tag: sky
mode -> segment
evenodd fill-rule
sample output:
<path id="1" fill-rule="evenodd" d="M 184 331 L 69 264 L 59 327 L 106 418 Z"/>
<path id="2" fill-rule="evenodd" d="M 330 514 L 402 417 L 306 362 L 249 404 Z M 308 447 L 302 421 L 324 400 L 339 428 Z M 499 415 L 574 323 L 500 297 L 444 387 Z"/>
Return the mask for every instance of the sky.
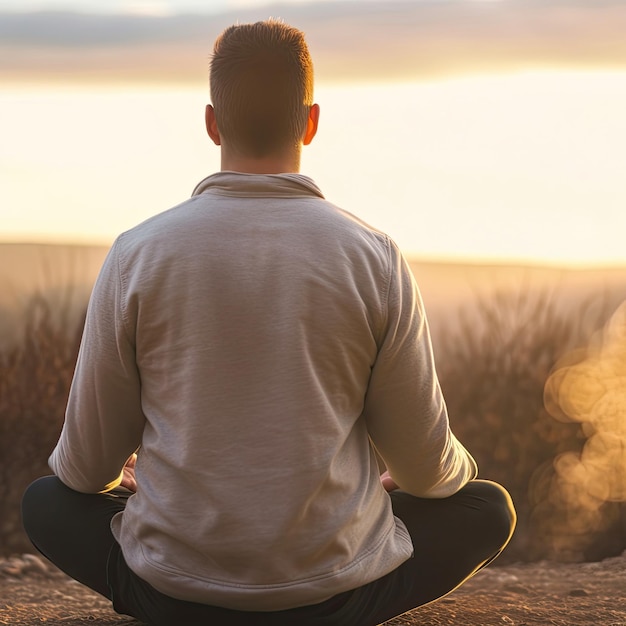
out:
<path id="1" fill-rule="evenodd" d="M 542 68 L 623 68 L 626 64 L 626 4 L 620 0 L 405 0 L 285 1 L 275 5 L 263 0 L 215 0 L 193 3 L 206 9 L 206 14 L 199 17 L 185 15 L 184 7 L 192 8 L 190 1 L 138 0 L 23 0 L 0 0 L 0 10 L 13 8 L 0 19 L 0 79 L 56 78 L 90 80 L 190 81 L 203 75 L 211 41 L 223 28 L 234 22 L 281 17 L 306 31 L 319 76 L 328 79 L 331 75 L 345 82 L 433 77 L 463 73 L 506 72 Z M 24 7 L 40 8 L 58 6 L 81 11 L 78 15 L 65 14 L 31 15 Z M 183 15 L 172 15 L 163 9 L 174 7 Z"/>
<path id="2" fill-rule="evenodd" d="M 224 11 L 234 10 L 244 7 L 260 7 L 275 4 L 272 0 L 1 0 L 0 5 L 0 10 L 19 11 L 63 10 L 98 13 L 133 13 L 159 15 L 165 15 L 186 12 L 217 13 Z M 296 4 L 307 0 L 281 0 L 285 4 Z M 363 2 L 367 0 L 347 0 Z M 316 0 L 321 3 L 328 0 Z"/>
<path id="3" fill-rule="evenodd" d="M 199 179 L 219 168 L 219 153 L 207 140 L 202 127 L 203 109 L 208 100 L 207 59 L 212 39 L 231 22 L 279 15 L 305 30 L 315 62 L 318 100 L 322 106 L 321 131 L 303 155 L 303 172 L 313 177 L 330 199 L 392 235 L 409 255 L 453 259 L 487 259 L 575 264 L 626 264 L 622 233 L 626 232 L 626 39 L 626 4 L 620 1 L 514 0 L 463 0 L 282 3 L 279 8 L 259 2 L 169 2 L 180 10 L 204 5 L 216 13 L 197 19 L 166 15 L 163 2 L 75 0 L 71 2 L 3 0 L 0 11 L 0 37 L 0 241 L 62 241 L 109 244 L 119 232 L 184 199 Z M 54 7 L 73 10 L 78 6 L 84 15 L 31 16 L 27 11 Z M 109 11 L 109 16 L 85 15 L 89 11 Z M 228 3 L 227 16 L 217 11 Z"/>
<path id="4" fill-rule="evenodd" d="M 0 10 L 19 12 L 51 10 L 61 10 L 100 13 L 115 13 L 119 12 L 126 13 L 150 13 L 157 14 L 170 13 L 177 10 L 190 11 L 211 11 L 218 12 L 232 7 L 237 4 L 236 0 L 180 0 L 176 1 L 158 0 L 1 0 L 0 5 Z"/>

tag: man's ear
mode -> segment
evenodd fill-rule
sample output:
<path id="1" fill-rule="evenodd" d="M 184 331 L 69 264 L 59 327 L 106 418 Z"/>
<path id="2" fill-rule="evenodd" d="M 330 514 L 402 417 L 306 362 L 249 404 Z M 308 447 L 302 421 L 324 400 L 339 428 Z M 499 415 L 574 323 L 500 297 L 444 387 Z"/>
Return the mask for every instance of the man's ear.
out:
<path id="1" fill-rule="evenodd" d="M 221 146 L 221 140 L 215 116 L 215 112 L 212 105 L 208 104 L 205 110 L 205 119 L 206 129 L 208 134 L 211 139 L 217 146 Z"/>
<path id="2" fill-rule="evenodd" d="M 310 108 L 308 117 L 306 130 L 303 139 L 303 145 L 309 145 L 315 136 L 318 128 L 319 116 L 320 112 L 320 108 L 318 104 L 313 104 Z"/>

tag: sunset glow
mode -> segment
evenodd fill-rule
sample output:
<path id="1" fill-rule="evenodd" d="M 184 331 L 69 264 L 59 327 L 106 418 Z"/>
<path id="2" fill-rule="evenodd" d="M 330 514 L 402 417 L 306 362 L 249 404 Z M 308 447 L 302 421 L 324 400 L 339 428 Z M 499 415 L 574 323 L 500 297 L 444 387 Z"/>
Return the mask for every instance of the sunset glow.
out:
<path id="1" fill-rule="evenodd" d="M 573 50 L 566 64 L 533 60 L 543 42 L 515 61 L 498 31 L 491 34 L 508 68 L 483 67 L 479 45 L 473 46 L 473 70 L 448 63 L 464 40 L 483 41 L 485 24 L 471 11 L 494 10 L 493 20 L 514 4 L 458 0 L 422 9 L 439 12 L 447 29 L 463 26 L 458 40 L 437 40 L 436 31 L 416 22 L 421 38 L 401 39 L 411 30 L 390 9 L 387 55 L 397 54 L 397 64 L 380 54 L 376 65 L 362 46 L 362 36 L 350 57 L 326 24 L 311 21 L 311 46 L 318 63 L 316 99 L 322 110 L 319 134 L 303 154 L 302 172 L 314 178 L 329 199 L 392 235 L 409 255 L 441 259 L 507 260 L 574 265 L 625 264 L 626 200 L 626 68 L 614 68 L 597 55 L 598 39 L 580 37 L 580 65 Z M 177 40 L 115 44 L 84 46 L 84 55 L 58 43 L 46 52 L 15 41 L 0 92 L 3 114 L 0 118 L 0 240 L 109 243 L 123 230 L 186 199 L 198 180 L 219 169 L 219 152 L 204 135 L 203 112 L 209 96 L 205 72 L 209 42 L 184 44 Z M 167 2 L 125 2 L 124 10 L 167 13 L 171 7 Z M 571 14 L 571 29 L 584 34 L 585 19 L 595 24 L 605 13 Z M 406 19 L 421 15 L 421 2 L 406 3 Z M 427 52 L 394 51 L 393 45 L 408 46 L 409 40 Z M 363 34 L 375 26 L 367 14 L 360 15 Z M 562 28 L 557 48 L 575 32 Z M 520 42 L 530 35 L 514 31 Z M 546 25 L 558 13 L 546 13 Z M 424 61 L 431 61 L 431 70 L 423 70 Z M 531 18 L 543 19 L 537 8 Z M 180 70 L 180 81 L 171 79 Z M 182 63 L 189 57 L 196 65 Z"/>
<path id="2" fill-rule="evenodd" d="M 313 177 L 331 200 L 392 235 L 408 253 L 424 256 L 605 264 L 626 262 L 622 236 L 626 229 L 626 187 L 623 183 L 626 139 L 626 73 L 545 72 L 502 76 L 483 76 L 390 85 L 319 85 L 316 98 L 323 110 L 318 137 L 303 153 L 303 172 Z M 6 90 L 2 96 L 5 115 L 0 121 L 2 168 L 0 172 L 0 200 L 4 240 L 69 241 L 110 243 L 117 234 L 144 219 L 185 199 L 198 180 L 219 168 L 219 153 L 204 134 L 203 109 L 209 95 L 203 90 L 157 87 L 138 89 Z"/>

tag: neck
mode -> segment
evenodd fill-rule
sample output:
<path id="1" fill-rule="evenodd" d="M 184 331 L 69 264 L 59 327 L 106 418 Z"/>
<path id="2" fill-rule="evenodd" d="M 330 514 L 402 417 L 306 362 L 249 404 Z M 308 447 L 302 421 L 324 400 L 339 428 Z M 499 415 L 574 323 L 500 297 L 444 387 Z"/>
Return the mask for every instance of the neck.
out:
<path id="1" fill-rule="evenodd" d="M 243 156 L 239 154 L 234 154 L 222 145 L 221 156 L 221 170 L 255 174 L 299 173 L 300 167 L 300 149 L 295 149 L 287 154 L 272 155 L 261 158 L 254 158 Z"/>

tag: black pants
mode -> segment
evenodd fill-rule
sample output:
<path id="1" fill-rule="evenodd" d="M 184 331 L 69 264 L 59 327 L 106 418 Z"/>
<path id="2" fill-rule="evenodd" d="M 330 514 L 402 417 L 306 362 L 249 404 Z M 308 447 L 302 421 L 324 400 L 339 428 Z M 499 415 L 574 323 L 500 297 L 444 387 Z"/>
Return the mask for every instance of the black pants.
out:
<path id="1" fill-rule="evenodd" d="M 35 547 L 52 562 L 71 577 L 110 599 L 117 612 L 130 615 L 152 626 L 294 626 L 374 626 L 414 608 L 440 598 L 461 584 L 498 555 L 510 539 L 515 525 L 515 514 L 509 494 L 496 483 L 480 480 L 472 481 L 456 494 L 446 499 L 420 499 L 401 491 L 390 492 L 394 512 L 407 526 L 415 548 L 414 556 L 388 575 L 354 590 L 343 593 L 319 604 L 276 612 L 244 612 L 174 599 L 159 592 L 131 571 L 110 531 L 110 519 L 124 509 L 129 493 L 124 490 L 95 495 L 78 493 L 68 488 L 57 477 L 49 476 L 35 481 L 25 492 L 22 509 L 24 527 Z"/>

